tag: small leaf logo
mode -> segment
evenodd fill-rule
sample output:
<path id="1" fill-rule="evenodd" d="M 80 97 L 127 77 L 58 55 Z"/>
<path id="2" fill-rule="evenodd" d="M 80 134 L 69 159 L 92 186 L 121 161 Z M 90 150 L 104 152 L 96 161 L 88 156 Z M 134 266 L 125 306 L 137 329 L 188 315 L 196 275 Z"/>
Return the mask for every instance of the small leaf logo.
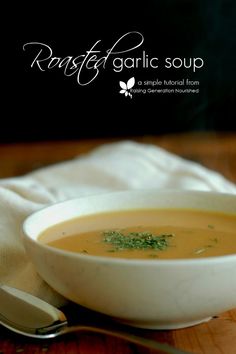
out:
<path id="1" fill-rule="evenodd" d="M 121 81 L 119 81 L 119 86 L 120 84 L 121 90 L 120 89 L 119 93 L 124 94 L 125 94 L 126 98 L 128 95 L 131 99 L 132 98 L 132 94 L 128 91 L 134 86 L 135 82 L 135 78 L 134 77 L 130 78 L 127 82 L 127 85 L 125 82 Z"/>

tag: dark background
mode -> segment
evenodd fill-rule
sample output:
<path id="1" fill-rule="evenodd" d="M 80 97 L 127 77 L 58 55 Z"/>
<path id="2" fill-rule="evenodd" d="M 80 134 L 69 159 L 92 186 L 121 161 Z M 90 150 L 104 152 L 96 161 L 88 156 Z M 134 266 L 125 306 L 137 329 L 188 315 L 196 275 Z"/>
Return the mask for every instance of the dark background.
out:
<path id="1" fill-rule="evenodd" d="M 6 12 L 6 24 L 3 32 L 5 37 L 9 34 L 2 56 L 5 62 L 2 68 L 7 80 L 4 89 L 0 136 L 0 142 L 7 142 L 56 139 L 74 139 L 113 136 L 128 136 L 202 130 L 229 131 L 236 130 L 236 115 L 235 111 L 236 93 L 236 4 L 234 0 L 197 1 L 183 0 L 148 1 L 72 2 L 52 3 L 34 2 L 15 5 Z M 23 51 L 23 44 L 33 41 L 46 43 L 52 48 L 54 55 L 64 57 L 69 55 L 78 56 L 90 48 L 97 40 L 101 39 L 101 48 L 108 49 L 116 40 L 128 31 L 140 31 L 145 39 L 140 51 L 132 51 L 129 56 L 137 56 L 144 49 L 150 57 L 202 57 L 205 62 L 204 67 L 195 73 L 186 69 L 169 70 L 159 69 L 125 69 L 117 74 L 108 65 L 89 86 L 79 86 L 75 76 L 69 77 L 64 76 L 62 69 L 53 69 L 42 72 L 36 67 L 29 67 L 35 55 L 33 50 Z M 119 94 L 119 80 L 126 81 L 133 75 L 138 80 L 147 80 L 164 79 L 179 80 L 183 78 L 200 81 L 200 94 L 191 94 L 172 95 L 166 94 L 134 95 L 132 99 Z"/>

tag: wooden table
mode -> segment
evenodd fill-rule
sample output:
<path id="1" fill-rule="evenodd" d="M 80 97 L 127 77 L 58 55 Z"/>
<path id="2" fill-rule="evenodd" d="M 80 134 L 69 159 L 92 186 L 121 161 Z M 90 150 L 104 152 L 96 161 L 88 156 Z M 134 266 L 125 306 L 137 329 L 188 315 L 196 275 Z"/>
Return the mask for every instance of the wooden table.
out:
<path id="1" fill-rule="evenodd" d="M 236 133 L 221 134 L 213 133 L 194 133 L 188 134 L 171 135 L 155 137 L 151 136 L 145 136 L 132 139 L 144 143 L 151 143 L 162 147 L 185 158 L 198 162 L 221 173 L 230 180 L 236 183 Z M 142 348 L 128 342 L 103 335 L 89 333 L 75 334 L 54 340 L 39 341 L 18 336 L 1 327 L 0 332 L 0 354 L 20 353 L 29 354 L 39 353 L 56 354 L 70 353 L 91 354 L 119 354 L 154 353 L 154 351 Z M 16 144 L 0 145 L 0 178 L 22 175 L 37 168 L 61 161 L 69 159 L 87 152 L 99 145 L 120 139 L 96 139 L 92 140 L 25 143 Z M 142 335 L 174 346 L 190 353 L 207 354 L 236 354 L 236 308 L 214 318 L 206 323 L 185 329 L 166 331 L 151 331 L 143 330 Z"/>

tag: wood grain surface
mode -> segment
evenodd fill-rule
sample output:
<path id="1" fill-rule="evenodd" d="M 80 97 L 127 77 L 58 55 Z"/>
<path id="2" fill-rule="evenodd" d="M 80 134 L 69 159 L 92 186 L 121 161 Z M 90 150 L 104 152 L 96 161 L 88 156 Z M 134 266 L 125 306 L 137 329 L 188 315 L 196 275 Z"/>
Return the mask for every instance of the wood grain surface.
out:
<path id="1" fill-rule="evenodd" d="M 27 354 L 37 354 L 41 353 L 54 354 L 70 354 L 74 353 L 87 354 L 150 354 L 156 352 L 127 342 L 104 335 L 91 333 L 76 333 L 52 340 L 39 341 L 23 337 L 13 333 L 0 326 L 0 354 L 20 353 Z M 195 161 L 220 173 L 236 184 L 236 134 L 230 133 L 195 133 L 161 136 L 146 136 L 130 139 L 141 142 L 157 145 L 190 160 Z M 67 160 L 88 152 L 99 145 L 124 139 L 95 139 L 94 140 L 64 141 L 24 143 L 0 145 L 0 178 L 19 176 L 41 167 Z M 142 330 L 142 336 L 163 342 L 193 354 L 236 354 L 236 308 L 232 310 L 216 316 L 208 322 L 184 329 L 165 331 Z"/>

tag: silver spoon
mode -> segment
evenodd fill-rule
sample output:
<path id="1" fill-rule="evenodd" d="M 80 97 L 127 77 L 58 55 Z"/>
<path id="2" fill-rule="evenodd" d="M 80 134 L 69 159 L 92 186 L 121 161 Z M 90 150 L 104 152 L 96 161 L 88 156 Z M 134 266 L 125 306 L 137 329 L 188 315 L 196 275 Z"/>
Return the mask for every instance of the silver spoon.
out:
<path id="1" fill-rule="evenodd" d="M 38 298 L 22 291 L 5 285 L 0 285 L 0 324 L 13 331 L 19 334 L 30 337 L 43 339 L 54 338 L 61 335 L 73 332 L 83 331 L 87 331 L 99 333 L 117 337 L 142 346 L 160 351 L 164 353 L 173 354 L 182 354 L 186 353 L 167 344 L 158 342 L 150 339 L 132 334 L 122 330 L 114 330 L 110 328 L 106 328 L 84 324 L 70 326 L 64 313 L 58 309 Z"/>

